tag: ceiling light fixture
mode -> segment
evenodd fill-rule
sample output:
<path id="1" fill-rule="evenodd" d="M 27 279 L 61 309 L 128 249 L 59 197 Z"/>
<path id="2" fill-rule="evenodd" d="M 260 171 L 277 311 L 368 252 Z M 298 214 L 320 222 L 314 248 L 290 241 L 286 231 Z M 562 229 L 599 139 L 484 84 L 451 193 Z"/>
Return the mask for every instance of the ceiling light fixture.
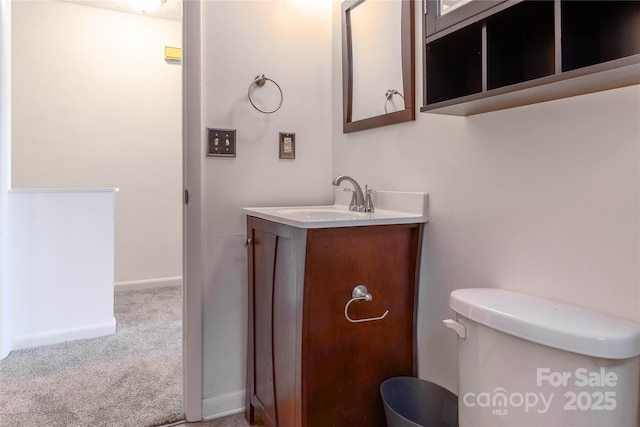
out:
<path id="1" fill-rule="evenodd" d="M 143 13 L 152 12 L 156 10 L 166 0 L 127 0 L 131 7 L 138 11 Z"/>

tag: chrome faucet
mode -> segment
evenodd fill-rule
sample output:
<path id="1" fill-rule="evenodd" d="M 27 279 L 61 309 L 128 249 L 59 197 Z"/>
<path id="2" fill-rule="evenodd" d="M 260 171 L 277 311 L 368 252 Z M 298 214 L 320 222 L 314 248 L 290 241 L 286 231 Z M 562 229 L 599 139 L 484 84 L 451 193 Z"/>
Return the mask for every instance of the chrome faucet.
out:
<path id="1" fill-rule="evenodd" d="M 366 212 L 374 212 L 374 207 L 370 197 L 370 192 L 374 191 L 367 189 L 366 202 L 365 197 L 359 184 L 352 178 L 348 176 L 344 175 L 340 175 L 333 179 L 332 185 L 336 186 L 340 185 L 342 181 L 346 180 L 352 184 L 354 188 L 352 197 L 351 202 L 349 208 L 351 211 Z"/>

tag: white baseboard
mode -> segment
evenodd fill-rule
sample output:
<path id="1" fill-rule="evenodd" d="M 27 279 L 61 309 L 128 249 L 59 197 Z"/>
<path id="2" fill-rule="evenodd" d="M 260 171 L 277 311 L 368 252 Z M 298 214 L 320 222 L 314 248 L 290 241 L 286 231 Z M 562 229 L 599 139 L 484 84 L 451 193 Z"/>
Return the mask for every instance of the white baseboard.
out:
<path id="1" fill-rule="evenodd" d="M 60 343 L 73 340 L 93 338 L 114 334 L 116 331 L 116 321 L 114 317 L 111 322 L 80 327 L 35 334 L 28 335 L 17 338 L 12 341 L 11 350 L 16 350 Z"/>
<path id="2" fill-rule="evenodd" d="M 202 410 L 204 420 L 211 420 L 220 418 L 231 415 L 237 414 L 243 412 L 245 407 L 245 389 L 204 400 Z"/>
<path id="3" fill-rule="evenodd" d="M 167 277 L 154 279 L 150 279 L 129 281 L 115 282 L 114 289 L 116 292 L 121 291 L 137 290 L 150 289 L 173 286 L 182 286 L 182 276 L 176 276 L 174 277 Z"/>

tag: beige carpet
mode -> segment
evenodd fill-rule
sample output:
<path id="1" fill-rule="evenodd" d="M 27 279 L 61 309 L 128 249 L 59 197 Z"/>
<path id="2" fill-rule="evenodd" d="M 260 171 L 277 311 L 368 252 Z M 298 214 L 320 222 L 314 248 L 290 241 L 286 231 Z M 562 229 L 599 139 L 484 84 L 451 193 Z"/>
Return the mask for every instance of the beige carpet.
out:
<path id="1" fill-rule="evenodd" d="M 117 333 L 106 337 L 75 341 L 13 352 L 0 363 L 0 425 L 15 427 L 25 426 L 68 427 L 137 427 L 156 426 L 184 419 L 182 409 L 182 354 L 181 327 L 182 295 L 179 286 L 158 289 L 120 292 L 115 293 L 115 315 L 117 323 Z"/>

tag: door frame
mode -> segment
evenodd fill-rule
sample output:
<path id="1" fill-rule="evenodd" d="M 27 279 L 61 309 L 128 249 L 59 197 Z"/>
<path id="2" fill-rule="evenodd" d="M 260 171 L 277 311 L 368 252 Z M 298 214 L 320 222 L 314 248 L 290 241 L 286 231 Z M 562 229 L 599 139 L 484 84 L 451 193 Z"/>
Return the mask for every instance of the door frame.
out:
<path id="1" fill-rule="evenodd" d="M 202 364 L 203 292 L 204 271 L 202 244 L 202 160 L 203 152 L 201 118 L 201 0 L 182 0 L 183 19 L 183 61 L 182 68 L 183 106 L 182 110 L 183 166 L 183 185 L 185 192 L 185 198 L 183 206 L 183 407 L 187 421 L 200 421 L 202 417 L 202 388 L 203 368 Z"/>
<path id="2" fill-rule="evenodd" d="M 0 168 L 0 359 L 6 357 L 11 350 L 11 338 L 9 328 L 9 321 L 10 311 L 8 287 L 8 190 L 11 185 L 10 163 L 11 143 L 11 5 L 10 0 L 1 0 L 0 9 L 0 109 L 2 116 L 0 120 L 0 157 L 1 161 Z"/>

